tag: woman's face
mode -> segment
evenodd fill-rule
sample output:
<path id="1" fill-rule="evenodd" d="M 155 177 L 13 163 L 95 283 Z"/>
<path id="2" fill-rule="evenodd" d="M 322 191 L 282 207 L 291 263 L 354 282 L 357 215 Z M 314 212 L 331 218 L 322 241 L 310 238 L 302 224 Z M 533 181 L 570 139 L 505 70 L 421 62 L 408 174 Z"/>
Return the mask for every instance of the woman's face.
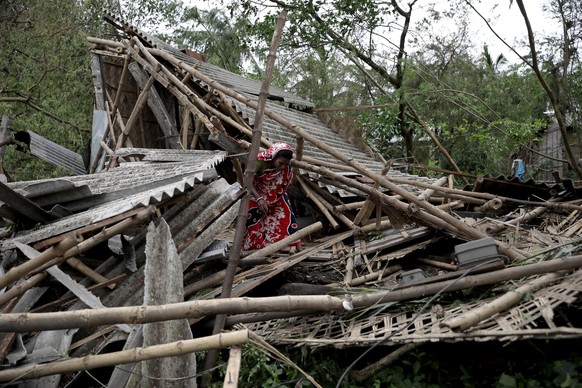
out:
<path id="1" fill-rule="evenodd" d="M 278 157 L 273 160 L 273 165 L 275 169 L 280 170 L 281 170 L 287 167 L 290 163 L 290 159 L 289 159 L 282 157 Z"/>

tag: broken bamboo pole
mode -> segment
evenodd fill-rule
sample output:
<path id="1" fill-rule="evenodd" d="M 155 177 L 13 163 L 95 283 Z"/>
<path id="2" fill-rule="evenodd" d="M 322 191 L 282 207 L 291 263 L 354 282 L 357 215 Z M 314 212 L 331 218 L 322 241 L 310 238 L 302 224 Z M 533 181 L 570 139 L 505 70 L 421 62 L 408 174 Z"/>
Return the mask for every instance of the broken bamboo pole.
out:
<path id="1" fill-rule="evenodd" d="M 482 321 L 491 317 L 496 314 L 508 309 L 529 295 L 555 281 L 564 273 L 558 272 L 547 274 L 541 277 L 528 282 L 519 287 L 514 290 L 510 291 L 490 302 L 479 306 L 461 315 L 441 323 L 442 326 L 447 327 L 452 330 L 456 330 L 463 331 L 468 329 Z"/>
<path id="2" fill-rule="evenodd" d="M 472 228 L 461 221 L 457 220 L 439 208 L 431 205 L 428 209 L 436 209 L 440 214 L 433 211 L 429 212 L 421 212 L 419 208 L 415 213 L 411 214 L 411 204 L 407 204 L 370 187 L 330 171 L 324 168 L 313 166 L 306 163 L 295 161 L 291 161 L 306 170 L 312 171 L 352 186 L 371 195 L 376 196 L 384 203 L 405 214 L 414 215 L 419 221 L 436 227 L 448 232 L 470 240 L 488 237 L 481 232 Z M 515 260 L 521 260 L 525 256 L 512 247 L 499 241 L 496 241 L 500 251 L 505 255 Z M 418 201 L 417 196 L 406 195 L 415 199 L 414 206 L 423 201 Z M 447 222 L 452 219 L 455 222 Z"/>
<path id="3" fill-rule="evenodd" d="M 11 382 L 35 379 L 44 376 L 74 372 L 137 362 L 165 357 L 170 357 L 240 345 L 248 343 L 249 339 L 249 331 L 245 329 L 229 333 L 224 333 L 196 339 L 184 340 L 163 344 L 136 348 L 98 355 L 91 355 L 43 364 L 34 364 L 0 371 L 0 382 Z"/>

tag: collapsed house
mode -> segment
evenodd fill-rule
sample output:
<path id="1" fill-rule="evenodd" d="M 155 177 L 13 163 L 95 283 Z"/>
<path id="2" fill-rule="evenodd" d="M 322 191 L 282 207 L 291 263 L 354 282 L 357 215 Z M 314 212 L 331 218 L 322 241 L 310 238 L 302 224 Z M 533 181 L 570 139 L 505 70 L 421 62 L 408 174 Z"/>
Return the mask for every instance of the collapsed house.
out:
<path id="1" fill-rule="evenodd" d="M 228 261 L 232 257 L 236 218 L 244 195 L 243 174 L 257 116 L 261 83 L 213 66 L 191 52 L 178 50 L 109 14 L 105 19 L 119 30 L 119 40 L 90 38 L 96 100 L 90 156 L 82 169 L 75 158 L 30 131 L 27 138 L 33 154 L 70 169 L 71 177 L 0 184 L 2 195 L 0 213 L 5 221 L 0 246 L 2 256 L 0 338 L 2 359 L 0 381 L 58 387 L 62 379 L 83 381 L 87 369 L 110 367 L 100 375 L 102 384 L 112 387 L 139 385 L 142 375 L 161 379 L 191 376 L 184 385 L 193 386 L 197 370 L 194 352 L 238 346 L 251 340 L 263 344 L 337 348 L 383 346 L 403 351 L 428 342 L 493 341 L 511 342 L 530 338 L 579 338 L 582 331 L 553 312 L 577 301 L 582 280 L 579 231 L 582 227 L 580 190 L 568 179 L 546 184 L 509 177 L 481 178 L 462 189 L 454 188 L 452 177 L 428 178 L 397 171 L 372 150 L 342 136 L 312 113 L 312 103 L 271 85 L 262 118 L 262 148 L 278 140 L 294 145 L 296 177 L 290 193 L 300 220 L 304 250 L 292 254 L 282 253 L 283 243 L 241 256 L 227 299 L 220 301 Z M 226 315 L 222 332 L 208 335 L 217 315 Z M 373 367 L 353 375 L 362 381 L 375 372 Z M 459 304 L 458 291 L 470 291 Z M 231 350 L 232 359 L 241 355 Z"/>

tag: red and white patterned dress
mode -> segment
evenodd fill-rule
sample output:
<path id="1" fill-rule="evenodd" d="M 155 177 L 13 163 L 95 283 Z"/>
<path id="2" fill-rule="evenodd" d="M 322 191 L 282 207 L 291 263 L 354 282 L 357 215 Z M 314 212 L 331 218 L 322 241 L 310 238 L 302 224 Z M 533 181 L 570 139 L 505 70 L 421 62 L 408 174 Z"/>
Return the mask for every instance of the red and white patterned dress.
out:
<path id="1" fill-rule="evenodd" d="M 249 210 L 246 224 L 247 228 L 243 238 L 242 251 L 249 251 L 263 248 L 284 238 L 297 231 L 298 227 L 294 213 L 287 193 L 287 189 L 293 177 L 292 167 L 288 164 L 284 169 L 267 168 L 265 162 L 275 159 L 277 153 L 282 149 L 290 149 L 290 146 L 284 143 L 276 143 L 267 150 L 258 154 L 258 170 L 255 175 L 253 183 L 260 197 L 264 198 L 269 208 L 268 212 L 264 214 L 260 212 L 256 198 L 251 197 L 249 201 Z M 299 240 L 289 245 L 300 245 Z"/>

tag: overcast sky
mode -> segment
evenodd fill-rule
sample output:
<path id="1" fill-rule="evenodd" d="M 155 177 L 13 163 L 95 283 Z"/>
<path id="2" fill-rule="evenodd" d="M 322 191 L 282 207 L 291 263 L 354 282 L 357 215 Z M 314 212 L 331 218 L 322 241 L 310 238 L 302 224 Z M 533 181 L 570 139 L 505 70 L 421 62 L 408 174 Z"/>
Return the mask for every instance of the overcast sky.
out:
<path id="1" fill-rule="evenodd" d="M 484 15 L 492 18 L 491 24 L 498 34 L 509 44 L 514 46 L 520 54 L 524 54 L 528 52 L 523 49 L 518 49 L 519 46 L 514 43 L 516 39 L 524 41 L 527 39 L 527 31 L 525 22 L 515 1 L 509 8 L 509 1 L 505 0 L 496 10 L 491 11 L 488 1 L 482 2 L 477 9 Z M 548 4 L 550 0 L 525 0 L 524 2 L 526 11 L 532 27 L 536 41 L 542 36 L 559 31 L 559 27 L 556 22 L 546 13 L 542 11 L 543 4 Z M 513 53 L 494 36 L 485 24 L 482 19 L 476 16 L 475 23 L 476 27 L 479 26 L 478 31 L 483 41 L 488 43 L 490 51 L 493 56 L 503 53 L 510 62 L 514 62 L 518 60 L 517 56 Z"/>
<path id="2" fill-rule="evenodd" d="M 528 50 L 519 48 L 516 43 L 517 39 L 525 41 L 527 37 L 527 32 L 524 20 L 515 1 L 510 5 L 510 0 L 501 0 L 493 1 L 487 0 L 476 3 L 476 7 L 482 15 L 489 19 L 491 25 L 502 38 L 522 55 L 527 54 Z M 519 62 L 518 57 L 500 41 L 489 29 L 480 17 L 473 15 L 474 19 L 473 26 L 473 38 L 475 45 L 475 49 L 478 53 L 482 52 L 483 44 L 487 43 L 491 54 L 494 58 L 502 54 L 512 63 Z M 543 4 L 549 4 L 551 0 L 523 0 L 535 35 L 538 38 L 549 32 L 559 29 L 555 21 L 542 11 Z M 186 5 L 194 5 L 203 9 L 209 9 L 213 7 L 221 7 L 221 2 L 217 0 L 183 0 Z M 413 22 L 423 17 L 422 8 L 424 4 L 420 1 L 416 3 L 413 13 Z M 397 43 L 399 38 L 399 32 L 395 31 L 393 42 Z M 448 0 L 436 0 L 442 2 L 444 7 L 448 7 Z M 493 4 L 498 4 L 498 8 L 492 9 Z M 406 2 L 400 1 L 404 6 Z"/>

